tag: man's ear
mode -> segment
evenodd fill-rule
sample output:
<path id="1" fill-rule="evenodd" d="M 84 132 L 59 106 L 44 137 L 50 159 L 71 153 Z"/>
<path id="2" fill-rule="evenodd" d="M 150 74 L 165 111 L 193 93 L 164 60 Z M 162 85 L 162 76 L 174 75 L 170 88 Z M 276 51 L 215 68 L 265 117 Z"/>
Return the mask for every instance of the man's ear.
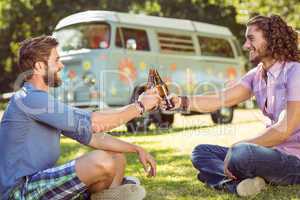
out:
<path id="1" fill-rule="evenodd" d="M 33 74 L 44 74 L 45 72 L 45 67 L 46 69 L 45 64 L 46 63 L 39 61 L 35 63 L 34 66 L 33 70 Z"/>

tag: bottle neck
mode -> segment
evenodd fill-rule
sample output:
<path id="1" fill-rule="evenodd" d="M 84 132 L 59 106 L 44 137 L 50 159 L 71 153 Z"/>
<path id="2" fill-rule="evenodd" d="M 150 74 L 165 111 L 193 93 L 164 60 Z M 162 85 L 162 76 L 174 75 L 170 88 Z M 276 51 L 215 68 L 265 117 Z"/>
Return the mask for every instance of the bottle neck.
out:
<path id="1" fill-rule="evenodd" d="M 164 83 L 161 78 L 157 70 L 153 71 L 155 72 L 155 74 L 154 78 L 156 82 L 156 84 L 158 84 L 163 85 Z"/>
<path id="2" fill-rule="evenodd" d="M 155 77 L 155 74 L 153 69 L 150 69 L 149 72 L 148 77 L 147 88 L 149 89 L 155 87 L 155 79 L 154 81 Z"/>

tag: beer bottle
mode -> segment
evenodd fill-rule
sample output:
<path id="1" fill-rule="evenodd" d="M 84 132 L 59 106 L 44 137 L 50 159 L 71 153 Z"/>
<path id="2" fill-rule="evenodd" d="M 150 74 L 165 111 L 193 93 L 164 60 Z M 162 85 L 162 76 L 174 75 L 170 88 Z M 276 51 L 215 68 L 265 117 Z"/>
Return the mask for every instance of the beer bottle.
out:
<path id="1" fill-rule="evenodd" d="M 155 86 L 157 89 L 160 96 L 164 101 L 165 99 L 166 105 L 167 103 L 166 107 L 167 106 L 166 110 L 169 110 L 173 108 L 174 106 L 174 105 L 170 99 L 168 97 L 169 94 L 167 85 L 164 83 L 159 74 L 157 70 L 155 68 L 154 73 L 154 82 Z"/>
<path id="2" fill-rule="evenodd" d="M 149 69 L 148 79 L 146 87 L 146 89 L 150 89 L 155 87 L 154 78 L 155 74 L 154 69 Z"/>

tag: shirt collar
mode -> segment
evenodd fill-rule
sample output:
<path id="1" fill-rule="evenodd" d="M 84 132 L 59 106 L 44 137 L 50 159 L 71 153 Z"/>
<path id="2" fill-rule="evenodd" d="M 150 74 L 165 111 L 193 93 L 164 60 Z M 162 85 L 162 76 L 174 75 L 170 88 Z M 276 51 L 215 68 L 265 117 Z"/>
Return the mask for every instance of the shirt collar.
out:
<path id="1" fill-rule="evenodd" d="M 23 86 L 24 89 L 28 91 L 32 90 L 36 90 L 35 86 L 31 83 L 29 82 L 25 82 Z"/>
<path id="2" fill-rule="evenodd" d="M 269 75 L 273 76 L 276 80 L 277 79 L 279 75 L 282 70 L 285 63 L 286 62 L 282 62 L 278 61 L 274 63 L 268 70 L 269 71 L 265 71 L 263 68 L 263 64 L 261 63 L 259 64 L 262 72 L 262 76 L 266 75 L 265 74 L 266 72 L 268 76 Z"/>
<path id="3" fill-rule="evenodd" d="M 277 62 L 272 65 L 274 66 L 270 66 L 272 67 L 268 70 L 269 74 L 270 72 L 274 77 L 276 80 L 282 70 L 283 66 L 284 66 L 284 62 L 277 61 Z"/>

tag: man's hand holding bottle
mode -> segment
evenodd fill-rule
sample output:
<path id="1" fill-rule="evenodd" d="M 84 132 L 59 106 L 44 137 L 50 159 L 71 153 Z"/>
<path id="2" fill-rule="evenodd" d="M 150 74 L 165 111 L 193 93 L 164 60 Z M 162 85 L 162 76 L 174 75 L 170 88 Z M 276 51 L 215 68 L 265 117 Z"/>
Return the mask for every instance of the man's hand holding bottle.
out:
<path id="1" fill-rule="evenodd" d="M 161 104 L 162 100 L 162 99 L 159 95 L 156 89 L 154 87 L 153 89 L 149 89 L 142 93 L 139 97 L 137 102 L 140 102 L 144 107 L 144 111 L 150 111 L 157 107 Z"/>

